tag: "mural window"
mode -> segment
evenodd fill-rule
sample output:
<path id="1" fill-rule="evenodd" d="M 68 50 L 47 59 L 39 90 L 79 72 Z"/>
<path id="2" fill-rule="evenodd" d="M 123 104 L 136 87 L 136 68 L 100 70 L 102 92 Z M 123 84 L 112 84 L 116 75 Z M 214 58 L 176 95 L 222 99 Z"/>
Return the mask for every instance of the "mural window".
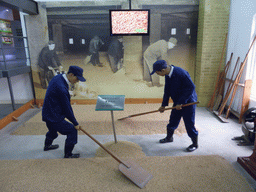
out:
<path id="1" fill-rule="evenodd" d="M 187 28 L 186 33 L 188 35 L 190 35 L 190 28 Z"/>
<path id="2" fill-rule="evenodd" d="M 74 44 L 73 38 L 69 38 L 69 44 Z"/>
<path id="3" fill-rule="evenodd" d="M 176 28 L 172 28 L 171 31 L 171 35 L 176 35 Z"/>

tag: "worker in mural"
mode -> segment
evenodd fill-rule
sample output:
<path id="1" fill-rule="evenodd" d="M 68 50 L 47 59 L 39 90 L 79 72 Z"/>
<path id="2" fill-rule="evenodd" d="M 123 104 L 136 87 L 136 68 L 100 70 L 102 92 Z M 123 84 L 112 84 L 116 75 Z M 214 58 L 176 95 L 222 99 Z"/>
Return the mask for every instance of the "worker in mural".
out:
<path id="1" fill-rule="evenodd" d="M 38 61 L 39 71 L 40 82 L 43 89 L 47 89 L 47 85 L 53 77 L 54 76 L 59 73 L 61 73 L 63 68 L 60 61 L 58 56 L 55 50 L 55 44 L 53 41 L 49 41 L 47 46 L 44 47 L 41 51 L 39 55 Z"/>
<path id="2" fill-rule="evenodd" d="M 102 45 L 104 45 L 104 43 L 99 37 L 99 36 L 95 35 L 97 36 L 94 36 L 91 40 L 89 44 L 89 51 L 91 56 L 90 61 L 91 64 L 92 62 L 92 65 L 96 66 L 96 65 L 100 67 L 103 67 L 102 63 L 100 63 L 99 56 L 99 50 Z"/>
<path id="3" fill-rule="evenodd" d="M 77 143 L 78 131 L 81 128 L 75 117 L 71 106 L 70 99 L 69 86 L 73 85 L 80 81 L 86 81 L 83 75 L 83 69 L 77 66 L 70 66 L 67 74 L 59 74 L 53 77 L 53 78 L 50 82 L 48 87 L 46 93 L 42 110 L 42 120 L 46 122 L 46 125 L 48 129 L 45 140 L 44 151 L 52 150 L 57 149 L 60 145 L 52 145 L 54 139 L 58 138 L 58 132 L 62 134 L 67 136 L 65 143 L 64 154 L 64 158 L 80 158 L 80 153 L 74 154 L 72 152 L 76 143 Z"/>
<path id="4" fill-rule="evenodd" d="M 163 143 L 173 142 L 173 135 L 175 130 L 178 126 L 182 116 L 184 121 L 185 126 L 188 136 L 192 139 L 192 144 L 185 149 L 190 153 L 198 148 L 198 132 L 195 127 L 195 115 L 196 105 L 192 105 L 182 108 L 182 105 L 185 104 L 195 102 L 197 101 L 197 95 L 195 91 L 195 86 L 190 77 L 189 73 L 183 69 L 172 65 L 168 65 L 165 60 L 157 60 L 153 65 L 153 70 L 151 74 L 152 75 L 156 73 L 159 76 L 165 76 L 165 83 L 163 99 L 161 107 L 159 109 L 160 112 L 164 112 L 166 106 L 168 106 L 170 96 L 173 101 L 173 105 L 177 109 L 173 109 L 170 116 L 169 123 L 167 126 L 167 136 L 158 142 Z"/>
<path id="5" fill-rule="evenodd" d="M 150 82 L 148 85 L 151 87 L 152 86 L 158 86 L 158 87 L 162 86 L 160 83 L 160 79 L 158 75 L 154 74 L 155 75 L 150 76 L 150 71 L 154 70 L 153 69 L 153 65 L 156 61 L 160 59 L 167 60 L 167 51 L 175 47 L 177 43 L 177 39 L 172 37 L 171 37 L 168 42 L 165 40 L 160 40 L 152 44 L 146 49 L 144 53 L 143 70 L 143 80 Z"/>
<path id="6" fill-rule="evenodd" d="M 111 69 L 113 72 L 114 73 L 118 71 L 118 70 L 122 68 L 123 64 L 123 53 L 124 55 L 123 46 L 123 38 L 121 37 L 113 37 L 113 39 L 111 41 L 107 51 L 110 64 Z"/>

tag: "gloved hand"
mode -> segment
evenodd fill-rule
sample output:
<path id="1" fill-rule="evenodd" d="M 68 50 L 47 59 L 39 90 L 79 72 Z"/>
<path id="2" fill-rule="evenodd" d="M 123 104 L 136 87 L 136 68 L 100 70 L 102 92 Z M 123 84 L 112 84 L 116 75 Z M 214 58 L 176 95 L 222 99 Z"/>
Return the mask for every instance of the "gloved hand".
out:
<path id="1" fill-rule="evenodd" d="M 75 129 L 80 130 L 81 126 L 79 125 L 73 127 L 75 127 Z"/>
<path id="2" fill-rule="evenodd" d="M 181 110 L 182 108 L 182 104 L 174 106 L 176 107 L 176 110 Z"/>
<path id="3" fill-rule="evenodd" d="M 163 113 L 165 110 L 165 106 L 161 106 L 158 110 L 161 112 L 159 113 Z"/>

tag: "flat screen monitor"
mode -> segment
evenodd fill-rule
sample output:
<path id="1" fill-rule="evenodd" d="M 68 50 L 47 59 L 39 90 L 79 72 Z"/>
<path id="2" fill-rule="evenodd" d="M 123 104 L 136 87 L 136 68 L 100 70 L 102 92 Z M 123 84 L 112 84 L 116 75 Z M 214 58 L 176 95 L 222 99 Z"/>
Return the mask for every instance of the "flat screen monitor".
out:
<path id="1" fill-rule="evenodd" d="M 146 9 L 142 9 L 144 10 L 109 10 L 110 20 L 110 35 L 114 35 L 112 36 L 118 35 L 122 36 L 129 35 L 138 35 L 136 36 L 143 35 L 149 35 L 149 26 L 150 14 L 150 10 Z"/>

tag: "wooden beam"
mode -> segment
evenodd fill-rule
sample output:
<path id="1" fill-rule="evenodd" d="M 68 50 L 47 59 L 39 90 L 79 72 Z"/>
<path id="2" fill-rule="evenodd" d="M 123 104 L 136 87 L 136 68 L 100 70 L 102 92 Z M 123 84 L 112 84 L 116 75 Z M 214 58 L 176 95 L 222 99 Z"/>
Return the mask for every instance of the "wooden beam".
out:
<path id="1" fill-rule="evenodd" d="M 232 104 L 236 93 L 236 91 L 238 87 L 238 85 L 237 85 L 241 78 L 242 74 L 243 73 L 241 73 L 238 79 L 236 84 L 235 85 L 233 89 L 233 92 L 231 96 L 231 99 L 226 112 L 226 118 L 230 117 L 229 116 L 230 111 L 231 107 Z M 227 91 L 228 93 L 229 91 L 229 86 Z"/>
<path id="2" fill-rule="evenodd" d="M 245 83 L 243 95 L 241 110 L 239 119 L 239 123 L 242 123 L 242 117 L 244 113 L 248 110 L 249 106 L 251 91 L 252 84 L 252 80 L 246 80 Z"/>
<path id="3" fill-rule="evenodd" d="M 214 91 L 212 96 L 208 104 L 208 108 L 212 109 L 214 104 L 215 97 L 218 87 L 218 83 L 220 80 L 220 72 L 223 58 L 225 51 L 227 39 L 227 34 L 226 34 L 223 46 L 221 57 L 219 64 L 218 70 L 217 73 L 217 80 L 216 82 Z M 233 54 L 234 53 L 231 53 L 231 58 Z"/>
<path id="4" fill-rule="evenodd" d="M 6 126 L 13 121 L 18 121 L 18 119 L 17 119 L 20 115 L 26 111 L 31 108 L 34 108 L 34 105 L 37 105 L 38 107 L 39 108 L 43 106 L 43 99 L 37 99 L 34 104 L 34 99 L 29 102 L 25 104 L 21 107 L 13 112 L 2 119 L 0 121 L 0 129 L 4 128 Z M 125 100 L 125 104 L 142 104 L 157 103 L 161 104 L 162 103 L 162 99 L 158 98 L 128 98 L 126 99 Z M 87 100 L 83 100 L 81 99 L 79 100 L 71 100 L 71 104 L 91 105 L 96 105 L 97 101 L 96 99 Z M 170 98 L 169 102 L 172 103 L 172 101 Z"/>
<path id="5" fill-rule="evenodd" d="M 240 82 L 238 80 L 240 76 L 241 75 L 245 65 L 250 51 L 256 39 L 256 36 L 255 36 L 253 41 L 252 42 L 250 47 L 247 53 L 243 62 L 240 67 L 240 69 L 234 82 L 231 87 L 229 92 L 226 93 L 224 100 L 219 110 L 219 116 L 221 115 L 227 102 L 230 95 L 236 84 Z"/>
<path id="6" fill-rule="evenodd" d="M 158 103 L 162 104 L 162 98 L 125 98 L 125 104 L 141 104 Z M 72 104 L 89 105 L 96 105 L 97 101 L 97 99 L 79 99 L 73 100 L 72 98 L 71 103 Z M 36 100 L 36 104 L 38 107 L 42 107 L 43 105 L 43 99 L 38 99 Z M 173 102 L 170 98 L 169 103 L 173 103 Z"/>
<path id="7" fill-rule="evenodd" d="M 17 118 L 26 111 L 31 108 L 31 105 L 33 105 L 34 100 L 33 100 L 29 101 L 29 102 L 25 104 L 21 107 L 16 110 L 2 119 L 0 121 L 0 129 L 4 128 L 6 126 L 13 121 L 18 121 L 18 119 Z"/>

